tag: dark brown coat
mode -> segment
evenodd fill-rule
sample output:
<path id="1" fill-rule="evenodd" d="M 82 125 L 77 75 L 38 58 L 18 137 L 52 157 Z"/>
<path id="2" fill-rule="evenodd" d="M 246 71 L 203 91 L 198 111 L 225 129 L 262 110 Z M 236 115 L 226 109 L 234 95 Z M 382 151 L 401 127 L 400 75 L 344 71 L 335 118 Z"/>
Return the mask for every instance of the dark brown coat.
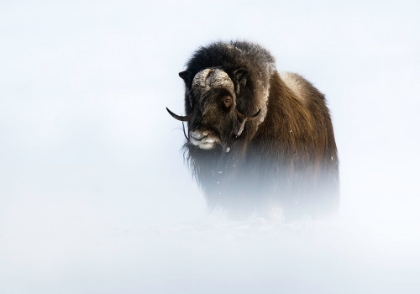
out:
<path id="1" fill-rule="evenodd" d="M 185 105 L 187 116 L 183 117 L 172 115 L 181 120 L 188 121 L 187 141 L 185 145 L 186 158 L 211 207 L 221 207 L 234 216 L 242 216 L 257 213 L 266 214 L 272 206 L 281 208 L 287 220 L 308 216 L 315 217 L 322 216 L 336 211 L 339 200 L 339 179 L 337 150 L 330 116 L 324 96 L 308 82 L 299 75 L 290 73 L 280 74 L 276 71 L 273 57 L 264 49 L 257 45 L 245 42 L 218 42 L 199 49 L 188 62 L 186 71 L 180 73 L 186 84 Z"/>

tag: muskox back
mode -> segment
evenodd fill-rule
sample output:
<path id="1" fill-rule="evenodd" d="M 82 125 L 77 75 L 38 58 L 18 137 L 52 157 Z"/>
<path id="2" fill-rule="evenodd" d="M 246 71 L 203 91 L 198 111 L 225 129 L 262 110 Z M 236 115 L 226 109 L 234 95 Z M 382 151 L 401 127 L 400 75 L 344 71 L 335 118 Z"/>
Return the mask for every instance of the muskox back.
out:
<path id="1" fill-rule="evenodd" d="M 246 42 L 218 42 L 199 49 L 188 62 L 186 71 L 179 73 L 186 83 L 185 108 L 187 116 L 177 118 L 188 122 L 188 137 L 185 146 L 186 158 L 211 207 L 221 207 L 232 215 L 249 215 L 253 213 L 265 214 L 273 207 L 281 207 L 286 219 L 322 216 L 336 211 L 339 199 L 339 179 L 337 150 L 334 138 L 333 127 L 324 96 L 311 84 L 299 75 L 292 73 L 278 73 L 275 68 L 274 59 L 268 51 L 257 45 Z"/>

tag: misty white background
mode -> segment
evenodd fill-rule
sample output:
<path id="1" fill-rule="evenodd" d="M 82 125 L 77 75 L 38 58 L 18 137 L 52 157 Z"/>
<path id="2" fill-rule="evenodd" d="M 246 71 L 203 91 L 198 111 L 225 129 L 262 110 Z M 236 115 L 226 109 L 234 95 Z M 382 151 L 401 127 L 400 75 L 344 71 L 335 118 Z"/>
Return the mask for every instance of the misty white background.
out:
<path id="1" fill-rule="evenodd" d="M 418 1 L 154 1 L 35 1 L 0 1 L 0 293 L 420 293 L 419 183 L 420 145 L 420 22 Z M 245 39 L 262 44 L 275 56 L 278 70 L 299 72 L 326 94 L 332 114 L 341 163 L 342 198 L 340 212 L 336 220 L 288 224 L 262 219 L 234 222 L 207 211 L 203 197 L 183 162 L 181 146 L 184 142 L 181 125 L 165 112 L 166 105 L 179 115 L 183 113 L 183 84 L 178 75 L 194 49 L 211 41 Z"/>

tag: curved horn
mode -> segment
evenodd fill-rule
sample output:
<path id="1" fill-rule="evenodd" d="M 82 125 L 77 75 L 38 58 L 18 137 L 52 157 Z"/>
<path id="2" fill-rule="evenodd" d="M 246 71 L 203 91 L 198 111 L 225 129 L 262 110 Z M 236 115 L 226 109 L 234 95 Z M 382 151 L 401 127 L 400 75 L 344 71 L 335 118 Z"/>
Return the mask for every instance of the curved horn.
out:
<path id="1" fill-rule="evenodd" d="M 256 118 L 260 114 L 261 110 L 260 108 L 256 113 L 250 116 L 246 116 L 237 110 L 238 117 L 242 120 L 252 120 Z"/>
<path id="2" fill-rule="evenodd" d="M 235 138 L 238 138 L 242 133 L 244 129 L 245 125 L 245 124 L 247 121 L 251 121 L 257 117 L 260 113 L 261 109 L 259 109 L 256 113 L 251 116 L 248 117 L 243 114 L 237 110 L 237 114 L 240 120 L 242 121 L 238 131 L 236 135 L 235 133 Z"/>
<path id="3" fill-rule="evenodd" d="M 190 115 L 184 116 L 180 116 L 174 113 L 167 108 L 166 109 L 171 116 L 176 119 L 180 121 L 190 121 L 188 120 L 192 117 Z"/>
<path id="4" fill-rule="evenodd" d="M 249 117 L 248 116 L 248 120 L 250 120 L 254 119 L 259 116 L 259 115 L 261 111 L 261 109 L 259 109 L 256 113 Z"/>

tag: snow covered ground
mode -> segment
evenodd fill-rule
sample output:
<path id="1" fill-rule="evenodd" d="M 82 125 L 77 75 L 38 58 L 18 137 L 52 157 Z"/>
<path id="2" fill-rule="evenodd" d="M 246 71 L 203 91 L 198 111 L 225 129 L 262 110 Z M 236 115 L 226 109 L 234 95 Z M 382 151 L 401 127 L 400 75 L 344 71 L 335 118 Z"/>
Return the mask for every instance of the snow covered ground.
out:
<path id="1" fill-rule="evenodd" d="M 420 228 L 418 173 L 420 162 L 419 75 L 420 69 L 419 2 L 402 0 L 396 4 L 379 1 L 345 3 L 329 1 L 296 1 L 287 3 L 268 1 L 179 1 L 159 1 L 74 1 L 70 3 L 18 1 L 0 2 L 0 282 L 0 293 L 320 293 L 420 293 Z M 277 69 L 299 72 L 326 94 L 333 117 L 341 163 L 342 198 L 340 212 L 335 220 L 284 224 L 271 220 L 254 218 L 240 222 L 229 220 L 216 213 L 208 213 L 202 196 L 184 164 L 180 150 L 183 140 L 181 125 L 166 114 L 165 105 L 182 114 L 182 81 L 177 75 L 194 49 L 213 40 L 238 39 L 255 41 L 268 48 L 277 59 Z"/>

